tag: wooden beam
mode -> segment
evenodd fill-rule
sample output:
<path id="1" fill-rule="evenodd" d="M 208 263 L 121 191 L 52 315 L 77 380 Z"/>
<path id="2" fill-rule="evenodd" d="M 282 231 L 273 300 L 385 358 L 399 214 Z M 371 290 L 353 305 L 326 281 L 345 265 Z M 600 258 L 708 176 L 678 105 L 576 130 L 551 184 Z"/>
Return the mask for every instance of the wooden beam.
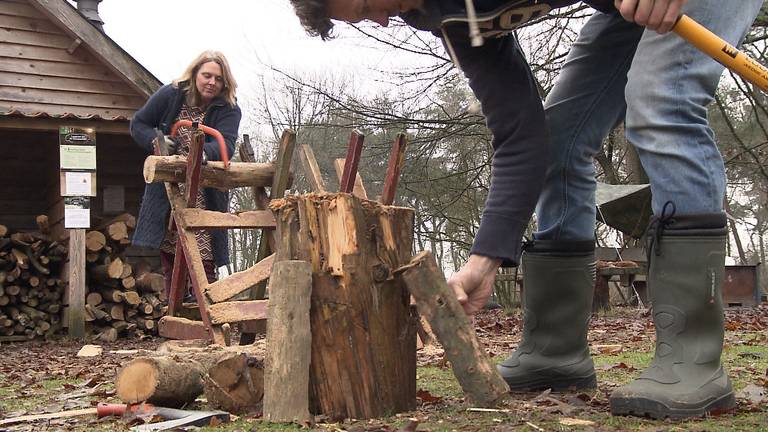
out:
<path id="1" fill-rule="evenodd" d="M 213 303 L 223 302 L 260 283 L 268 279 L 270 275 L 275 256 L 274 254 L 258 262 L 253 266 L 243 271 L 235 273 L 221 280 L 208 285 L 206 289 L 206 293 Z"/>
<path id="2" fill-rule="evenodd" d="M 98 59 L 120 76 L 127 80 L 131 86 L 147 99 L 163 84 L 139 63 L 90 23 L 67 2 L 63 2 L 59 0 L 29 0 L 29 3 L 55 23 L 61 25 L 61 29 L 73 38 L 79 38 Z"/>
<path id="3" fill-rule="evenodd" d="M 368 199 L 367 193 L 363 183 L 362 178 L 358 171 L 356 175 L 353 189 L 351 193 L 359 198 Z M 334 165 L 337 175 L 339 182 L 341 182 L 345 166 L 345 159 L 340 158 L 334 160 Z"/>
<path id="4" fill-rule="evenodd" d="M 312 191 L 318 193 L 326 193 L 326 188 L 320 170 L 312 148 L 308 145 L 302 145 L 301 147 L 300 158 L 307 180 L 310 184 Z"/>
<path id="5" fill-rule="evenodd" d="M 270 200 L 282 198 L 285 196 L 285 191 L 290 187 L 291 173 L 291 167 L 296 139 L 296 133 L 286 128 L 281 136 L 281 140 L 275 165 L 276 166 L 270 191 Z M 263 260 L 275 250 L 271 248 L 275 244 L 275 230 L 263 231 L 257 255 L 257 261 Z M 251 299 L 264 299 L 266 291 L 266 283 L 260 283 L 253 291 Z M 271 236 L 272 242 L 268 241 Z"/>
<path id="6" fill-rule="evenodd" d="M 69 258 L 68 303 L 68 335 L 72 338 L 81 339 L 85 337 L 85 302 L 86 290 L 85 267 L 86 263 L 85 256 L 85 240 L 86 234 L 85 229 L 70 229 L 69 248 Z"/>
<path id="7" fill-rule="evenodd" d="M 221 324 L 262 319 L 266 319 L 267 306 L 268 300 L 255 300 L 253 301 L 237 301 L 214 304 L 209 306 L 209 316 L 213 324 Z"/>
<path id="8" fill-rule="evenodd" d="M 395 196 L 400 177 L 400 172 L 403 164 L 407 142 L 405 134 L 402 133 L 397 135 L 395 142 L 392 148 L 389 161 L 381 199 L 382 204 L 387 205 L 392 205 L 394 201 Z"/>
<path id="9" fill-rule="evenodd" d="M 365 136 L 357 131 L 352 131 L 349 141 L 344 167 L 340 182 L 339 191 L 346 193 L 352 193 L 363 148 L 363 145 Z"/>
<path id="10" fill-rule="evenodd" d="M 267 163 L 231 162 L 226 170 L 222 161 L 210 161 L 202 167 L 201 183 L 202 187 L 213 187 L 229 189 L 241 187 L 262 187 L 270 185 L 275 174 L 275 164 Z M 146 183 L 161 182 L 168 182 L 181 183 L 185 181 L 186 175 L 186 157 L 175 155 L 173 156 L 148 156 L 144 164 L 143 174 Z"/>
<path id="11" fill-rule="evenodd" d="M 484 407 L 494 407 L 505 399 L 509 392 L 509 387 L 498 372 L 478 340 L 472 323 L 457 300 L 454 292 L 448 285 L 431 252 L 425 251 L 415 256 L 409 264 L 396 270 L 395 274 L 401 278 L 414 298 L 420 315 L 426 318 L 445 350 L 445 354 L 452 367 L 454 374 L 471 403 Z"/>
<path id="12" fill-rule="evenodd" d="M 244 229 L 275 228 L 276 222 L 273 213 L 268 210 L 249 211 L 238 213 L 226 213 L 196 208 L 187 208 L 179 211 L 185 229 L 194 229 L 192 230 L 221 228 Z"/>
<path id="13" fill-rule="evenodd" d="M 211 340 L 210 335 L 202 321 L 195 321 L 180 317 L 168 316 L 163 316 L 158 323 L 158 332 L 160 336 L 171 339 L 187 340 L 188 339 L 200 339 Z"/>

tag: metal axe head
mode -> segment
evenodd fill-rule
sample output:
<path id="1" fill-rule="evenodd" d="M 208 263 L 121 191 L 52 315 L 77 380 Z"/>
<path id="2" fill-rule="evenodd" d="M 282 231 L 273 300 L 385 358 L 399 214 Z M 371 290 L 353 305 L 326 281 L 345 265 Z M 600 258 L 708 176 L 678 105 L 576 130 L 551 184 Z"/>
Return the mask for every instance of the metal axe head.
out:
<path id="1" fill-rule="evenodd" d="M 183 414 L 185 415 L 173 419 L 161 422 L 140 425 L 130 428 L 130 431 L 142 432 L 161 431 L 188 426 L 197 426 L 199 427 L 211 425 L 212 420 L 221 423 L 230 422 L 230 413 L 222 411 L 192 411 L 164 409 L 159 409 L 158 415 L 168 418 Z M 172 415 L 168 415 L 166 411 L 173 411 Z"/>

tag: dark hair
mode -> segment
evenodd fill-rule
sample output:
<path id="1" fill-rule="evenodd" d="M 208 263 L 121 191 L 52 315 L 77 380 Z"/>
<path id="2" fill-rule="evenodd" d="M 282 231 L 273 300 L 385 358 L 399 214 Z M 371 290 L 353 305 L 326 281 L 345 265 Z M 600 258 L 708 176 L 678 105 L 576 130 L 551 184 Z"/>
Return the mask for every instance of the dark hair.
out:
<path id="1" fill-rule="evenodd" d="M 299 19 L 301 24 L 309 35 L 314 36 L 319 36 L 324 40 L 332 39 L 331 31 L 334 25 L 327 13 L 325 0 L 290 0 Z"/>

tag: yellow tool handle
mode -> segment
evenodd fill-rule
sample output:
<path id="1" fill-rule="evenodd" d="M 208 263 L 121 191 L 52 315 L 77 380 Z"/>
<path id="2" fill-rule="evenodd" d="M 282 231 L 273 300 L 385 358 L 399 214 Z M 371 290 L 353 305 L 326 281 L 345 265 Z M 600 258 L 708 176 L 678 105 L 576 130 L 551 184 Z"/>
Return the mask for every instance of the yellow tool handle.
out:
<path id="1" fill-rule="evenodd" d="M 768 69 L 758 62 L 745 54 L 686 15 L 682 15 L 672 30 L 681 37 L 726 67 L 739 75 L 768 94 Z"/>

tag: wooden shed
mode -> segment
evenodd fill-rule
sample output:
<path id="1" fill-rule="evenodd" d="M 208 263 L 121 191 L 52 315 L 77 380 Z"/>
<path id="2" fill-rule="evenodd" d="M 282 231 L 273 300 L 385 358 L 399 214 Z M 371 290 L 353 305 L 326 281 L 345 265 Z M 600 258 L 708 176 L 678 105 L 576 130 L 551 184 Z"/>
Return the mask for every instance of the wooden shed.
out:
<path id="1" fill-rule="evenodd" d="M 59 187 L 59 152 L 58 131 L 61 126 L 93 127 L 96 131 L 97 151 L 97 196 L 91 199 L 91 218 L 97 220 L 104 215 L 104 191 L 108 188 L 122 190 L 125 211 L 137 215 L 144 186 L 141 174 L 145 154 L 132 140 L 128 131 L 129 121 L 133 114 L 162 83 L 65 0 L 1 0 L 0 5 L 0 155 L 0 182 L 3 192 L 0 196 L 0 222 L 15 230 L 33 228 L 37 214 L 48 214 L 55 233 L 62 234 L 64 208 Z"/>
<path id="2" fill-rule="evenodd" d="M 64 226 L 65 200 L 61 197 L 59 132 L 62 127 L 94 128 L 96 140 L 96 196 L 89 199 L 91 227 L 115 214 L 127 212 L 137 216 L 144 187 L 142 168 L 146 154 L 133 141 L 129 133 L 129 120 L 162 83 L 103 32 L 99 21 L 86 18 L 87 9 L 80 7 L 86 2 L 97 5 L 100 0 L 86 0 L 75 7 L 65 0 L 0 0 L 0 155 L 0 185 L 0 223 L 14 233 L 37 229 L 36 216 L 47 214 L 53 240 L 69 238 L 68 297 L 70 310 L 81 311 L 69 316 L 70 335 L 82 336 L 85 261 L 76 255 L 84 255 L 85 230 L 66 230 Z M 76 334 L 71 330 L 78 326 Z"/>

